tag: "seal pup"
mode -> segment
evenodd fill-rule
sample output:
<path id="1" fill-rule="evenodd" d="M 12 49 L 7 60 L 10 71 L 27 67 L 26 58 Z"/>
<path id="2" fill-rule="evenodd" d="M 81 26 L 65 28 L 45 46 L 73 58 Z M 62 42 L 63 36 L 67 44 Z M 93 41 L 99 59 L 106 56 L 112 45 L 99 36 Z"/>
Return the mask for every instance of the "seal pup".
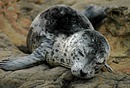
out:
<path id="1" fill-rule="evenodd" d="M 100 33 L 95 30 L 94 29 L 90 21 L 84 15 L 68 6 L 60 5 L 52 7 L 48 9 L 39 14 L 34 20 L 31 25 L 30 30 L 27 37 L 27 46 L 32 53 L 29 55 L 22 57 L 17 57 L 14 59 L 7 59 L 0 62 L 0 68 L 7 71 L 12 71 L 26 68 L 31 66 L 35 66 L 35 63 L 42 62 L 46 62 L 50 64 L 51 65 L 56 66 L 60 65 L 65 67 L 70 68 L 73 75 L 80 78 L 87 79 L 94 77 L 97 72 L 98 71 L 104 66 L 106 67 L 108 71 L 112 72 L 112 71 L 111 67 L 107 64 L 107 60 L 110 52 L 110 47 L 105 37 Z"/>

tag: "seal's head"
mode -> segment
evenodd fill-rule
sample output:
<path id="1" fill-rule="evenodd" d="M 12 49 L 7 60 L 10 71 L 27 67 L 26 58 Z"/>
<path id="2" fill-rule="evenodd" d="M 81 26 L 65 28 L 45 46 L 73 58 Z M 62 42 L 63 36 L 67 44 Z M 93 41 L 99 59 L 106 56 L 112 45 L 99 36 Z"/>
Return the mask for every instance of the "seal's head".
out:
<path id="1" fill-rule="evenodd" d="M 75 55 L 73 60 L 73 64 L 71 68 L 72 74 L 78 77 L 82 78 L 87 79 L 91 78 L 95 76 L 95 74 L 97 74 L 104 65 L 106 67 L 108 71 L 111 71 L 111 69 L 106 63 L 107 60 L 110 52 L 110 48 L 108 43 L 104 36 L 100 35 L 102 34 L 98 32 L 93 30 L 87 30 L 81 33 L 81 37 L 82 41 L 78 40 L 80 42 L 78 42 L 76 47 L 74 51 L 75 51 L 74 53 Z"/>
<path id="2" fill-rule="evenodd" d="M 106 58 L 105 57 L 103 58 L 97 58 L 99 59 L 95 58 L 87 58 L 89 57 L 85 58 L 82 60 L 75 61 L 75 62 L 71 68 L 71 71 L 74 76 L 85 79 L 89 79 L 93 77 L 98 74 L 101 69 L 102 68 L 104 67 L 102 66 L 106 67 L 107 70 L 111 72 L 112 72 L 112 69 L 108 66 L 106 62 Z"/>

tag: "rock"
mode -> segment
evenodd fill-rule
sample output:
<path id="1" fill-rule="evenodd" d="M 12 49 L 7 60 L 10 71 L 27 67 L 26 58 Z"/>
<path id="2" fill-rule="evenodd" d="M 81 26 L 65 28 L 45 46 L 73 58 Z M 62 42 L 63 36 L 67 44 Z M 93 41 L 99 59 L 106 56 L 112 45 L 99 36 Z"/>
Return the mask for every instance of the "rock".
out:
<path id="1" fill-rule="evenodd" d="M 105 88 L 129 88 L 130 86 L 130 35 L 130 12 L 128 6 L 129 8 L 129 0 L 121 1 L 116 0 L 108 1 L 97 0 L 93 1 L 89 0 L 84 0 L 80 2 L 79 0 L 64 0 L 66 1 L 60 0 L 8 0 L 1 0 L 0 3 L 0 60 L 10 57 L 14 57 L 26 55 L 26 54 L 20 51 L 16 46 L 26 45 L 25 44 L 26 38 L 31 22 L 35 17 L 35 16 L 48 7 L 58 4 L 63 4 L 68 5 L 78 10 L 83 11 L 87 5 L 88 4 L 93 3 L 103 5 L 105 6 L 109 4 L 116 5 L 123 5 L 125 1 L 125 6 L 123 7 L 117 6 L 108 8 L 107 13 L 107 18 L 103 21 L 98 29 L 98 31 L 102 33 L 108 40 L 110 44 L 111 48 L 111 53 L 108 61 L 114 70 L 114 74 L 106 72 L 103 72 L 99 74 L 93 78 L 88 80 L 84 80 L 79 78 L 74 77 L 71 73 L 70 70 L 63 67 L 51 67 L 47 64 L 46 63 L 44 64 L 29 68 L 21 70 L 15 71 L 4 71 L 0 69 L 0 88 Z M 26 51 L 26 47 L 21 47 L 20 49 Z"/>
<path id="2" fill-rule="evenodd" d="M 130 42 L 129 43 L 130 35 L 130 21 L 128 21 L 130 17 L 128 8 L 126 7 L 120 7 L 116 6 L 118 7 L 112 7 L 112 8 L 110 7 L 107 11 L 107 15 L 108 15 L 106 20 L 103 23 L 98 30 L 100 32 L 107 38 L 110 44 L 111 48 L 111 53 L 110 60 L 112 61 L 109 61 L 114 63 L 109 63 L 112 65 L 113 69 L 128 73 L 130 73 L 130 69 L 128 68 L 130 68 L 129 63 L 126 62 L 130 62 L 129 56 Z"/>
<path id="3" fill-rule="evenodd" d="M 1 30 L 0 33 L 0 59 L 6 57 L 14 56 L 21 53 L 17 48 L 13 45 L 12 44 L 9 40 L 9 39 L 5 34 L 1 33 Z"/>
<path id="4" fill-rule="evenodd" d="M 130 87 L 129 86 L 129 84 L 128 86 L 129 82 L 127 83 L 124 81 L 121 80 L 127 80 L 128 81 L 127 77 L 129 76 L 127 75 L 125 75 L 122 73 L 111 74 L 106 72 L 106 73 L 99 74 L 101 75 L 96 77 L 95 77 L 89 80 L 76 80 L 71 83 L 70 84 L 69 88 L 96 88 L 94 87 L 99 88 L 105 88 L 103 87 L 109 88 L 113 88 L 120 85 L 120 82 L 124 82 L 122 84 L 126 86 L 126 88 Z"/>
<path id="5" fill-rule="evenodd" d="M 16 0 L 10 0 L 12 1 L 8 0 L 5 0 L 3 1 L 4 0 L 0 1 L 0 19 L 1 17 L 0 22 L 0 28 L 4 34 L 5 33 L 10 39 L 12 43 L 13 42 L 16 46 L 25 45 L 26 43 L 25 44 L 27 34 L 29 29 L 30 23 L 31 25 L 31 20 L 30 20 L 27 18 L 23 17 L 20 13 L 20 11 L 17 4 L 16 5 Z"/>

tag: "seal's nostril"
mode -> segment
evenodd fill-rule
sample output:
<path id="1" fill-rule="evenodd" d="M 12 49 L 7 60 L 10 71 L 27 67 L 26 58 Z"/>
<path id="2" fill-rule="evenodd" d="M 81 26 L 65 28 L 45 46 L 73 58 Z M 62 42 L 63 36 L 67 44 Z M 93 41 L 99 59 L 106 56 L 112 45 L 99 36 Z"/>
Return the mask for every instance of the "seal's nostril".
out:
<path id="1" fill-rule="evenodd" d="M 88 73 L 84 73 L 81 69 L 80 72 L 81 76 L 84 76 Z"/>

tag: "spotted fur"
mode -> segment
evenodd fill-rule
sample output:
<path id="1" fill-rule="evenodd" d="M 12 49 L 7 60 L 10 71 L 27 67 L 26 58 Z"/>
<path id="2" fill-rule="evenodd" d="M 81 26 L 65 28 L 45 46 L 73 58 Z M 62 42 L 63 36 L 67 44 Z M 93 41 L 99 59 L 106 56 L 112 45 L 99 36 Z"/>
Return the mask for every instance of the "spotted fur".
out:
<path id="1" fill-rule="evenodd" d="M 55 65 L 56 66 L 60 65 L 65 67 L 70 68 L 73 75 L 78 77 L 88 79 L 86 78 L 91 78 L 95 75 L 96 71 L 101 70 L 102 66 L 106 66 L 109 70 L 110 71 L 112 70 L 107 64 L 106 62 L 110 52 L 110 47 L 107 41 L 103 35 L 95 30 L 90 22 L 84 15 L 77 11 L 67 6 L 63 6 L 59 5 L 61 6 L 55 6 L 48 9 L 38 15 L 34 20 L 31 25 L 29 33 L 27 39 L 27 45 L 29 49 L 32 54 L 29 55 L 24 57 L 16 57 L 19 59 L 15 59 L 5 60 L 0 63 L 0 68 L 6 70 L 16 70 L 26 68 L 31 66 L 38 62 L 43 62 L 45 61 L 51 65 Z"/>

